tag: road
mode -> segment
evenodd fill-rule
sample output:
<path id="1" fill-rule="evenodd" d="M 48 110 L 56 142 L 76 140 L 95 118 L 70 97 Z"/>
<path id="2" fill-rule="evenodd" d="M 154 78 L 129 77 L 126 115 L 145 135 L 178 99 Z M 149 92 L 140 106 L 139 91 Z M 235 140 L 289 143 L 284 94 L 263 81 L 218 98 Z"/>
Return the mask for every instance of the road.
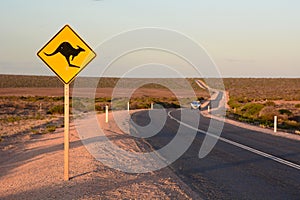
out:
<path id="1" fill-rule="evenodd" d="M 193 127 L 199 129 L 193 142 L 184 154 L 170 166 L 180 178 L 204 199 L 299 199 L 300 195 L 300 141 L 292 140 L 241 128 L 225 123 L 219 140 L 211 152 L 204 159 L 199 159 L 198 154 L 203 141 L 211 119 L 201 115 L 198 127 Z M 155 150 L 163 147 L 171 141 L 178 130 L 179 122 L 168 117 L 163 129 L 157 135 L 145 139 Z M 132 114 L 133 121 L 139 125 L 144 126 L 150 122 L 148 110 Z M 170 116 L 180 121 L 181 110 L 169 110 Z M 200 111 L 191 111 L 190 120 L 187 116 L 185 123 L 194 120 L 195 112 L 200 115 Z M 184 130 L 187 136 L 194 130 L 186 126 Z"/>

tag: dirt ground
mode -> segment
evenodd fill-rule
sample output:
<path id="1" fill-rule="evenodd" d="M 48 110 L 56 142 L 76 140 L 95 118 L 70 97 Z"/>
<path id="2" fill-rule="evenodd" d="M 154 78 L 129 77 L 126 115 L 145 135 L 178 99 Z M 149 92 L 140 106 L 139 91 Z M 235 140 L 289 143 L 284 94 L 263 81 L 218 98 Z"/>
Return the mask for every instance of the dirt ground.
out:
<path id="1" fill-rule="evenodd" d="M 131 174 L 118 171 L 105 166 L 90 155 L 82 144 L 72 124 L 71 123 L 70 138 L 70 172 L 71 180 L 67 182 L 63 181 L 63 128 L 57 129 L 54 133 L 50 133 L 42 135 L 34 134 L 30 134 L 15 136 L 11 139 L 0 142 L 1 149 L 0 154 L 0 199 L 191 199 L 200 198 L 195 194 L 168 168 L 163 169 L 155 172 L 143 174 Z M 138 146 L 118 129 L 112 119 L 106 125 L 103 115 L 99 115 L 99 120 L 104 130 L 111 130 L 104 133 L 110 137 L 119 138 L 114 140 L 115 143 L 125 149 L 130 149 L 135 151 L 139 151 Z M 10 148 L 4 148 L 2 147 L 10 144 Z M 14 144 L 10 140 L 15 140 Z"/>

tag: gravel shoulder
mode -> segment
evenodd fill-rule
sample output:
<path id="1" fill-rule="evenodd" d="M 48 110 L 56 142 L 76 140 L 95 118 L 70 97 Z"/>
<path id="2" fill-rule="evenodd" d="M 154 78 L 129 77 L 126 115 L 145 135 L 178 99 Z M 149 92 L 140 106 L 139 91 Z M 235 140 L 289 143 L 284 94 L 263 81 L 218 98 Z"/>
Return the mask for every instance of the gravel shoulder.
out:
<path id="1" fill-rule="evenodd" d="M 118 171 L 105 166 L 90 155 L 82 144 L 78 136 L 73 124 L 71 124 L 70 131 L 70 181 L 63 181 L 63 128 L 57 129 L 54 133 L 50 133 L 43 135 L 28 135 L 16 136 L 14 145 L 9 148 L 3 148 L 3 145 L 7 145 L 7 142 L 0 142 L 1 149 L 0 154 L 0 199 L 189 199 L 200 198 L 186 185 L 168 168 L 163 169 L 155 172 L 143 174 L 131 174 Z M 138 145 L 132 140 L 118 129 L 113 120 L 108 123 L 104 123 L 104 115 L 99 115 L 99 121 L 104 130 L 107 135 L 115 138 L 114 142 L 126 150 L 140 151 Z"/>

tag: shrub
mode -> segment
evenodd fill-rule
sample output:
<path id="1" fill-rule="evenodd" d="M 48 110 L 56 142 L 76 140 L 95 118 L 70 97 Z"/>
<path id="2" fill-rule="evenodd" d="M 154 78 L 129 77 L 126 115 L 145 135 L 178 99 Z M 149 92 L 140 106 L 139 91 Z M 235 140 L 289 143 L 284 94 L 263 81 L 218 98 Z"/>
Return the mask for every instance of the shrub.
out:
<path id="1" fill-rule="evenodd" d="M 10 116 L 6 118 L 6 121 L 11 123 L 19 121 L 22 119 L 20 116 Z"/>
<path id="2" fill-rule="evenodd" d="M 287 120 L 289 121 L 285 121 L 277 126 L 280 128 L 289 129 L 295 129 L 300 128 L 300 123 L 292 120 Z"/>
<path id="3" fill-rule="evenodd" d="M 29 102 L 36 102 L 40 100 L 43 100 L 47 97 L 39 96 L 21 96 L 20 99 L 21 100 Z"/>
<path id="4" fill-rule="evenodd" d="M 95 106 L 95 110 L 98 111 L 104 111 L 105 109 L 105 105 L 97 104 Z"/>
<path id="5" fill-rule="evenodd" d="M 274 116 L 278 115 L 279 114 L 277 110 L 274 109 L 274 107 L 268 106 L 264 108 L 260 111 L 259 116 L 261 120 L 266 121 L 272 121 L 274 120 Z"/>
<path id="6" fill-rule="evenodd" d="M 38 134 L 40 132 L 36 129 L 33 129 L 32 127 L 31 132 L 34 134 Z"/>
<path id="7" fill-rule="evenodd" d="M 47 114 L 64 114 L 64 105 L 58 105 L 54 106 L 47 111 Z"/>
<path id="8" fill-rule="evenodd" d="M 95 100 L 96 104 L 98 102 L 111 102 L 111 98 L 109 97 L 99 97 L 101 98 L 96 98 Z"/>
<path id="9" fill-rule="evenodd" d="M 300 108 L 300 104 L 296 104 L 295 106 L 296 108 Z"/>
<path id="10" fill-rule="evenodd" d="M 240 97 L 236 99 L 239 103 L 247 103 L 251 102 L 251 100 L 245 97 Z"/>
<path id="11" fill-rule="evenodd" d="M 292 112 L 289 110 L 285 109 L 281 109 L 280 108 L 279 113 L 283 115 L 288 115 L 288 116 L 292 115 Z"/>
<path id="12" fill-rule="evenodd" d="M 240 110 L 243 112 L 243 116 L 252 118 L 254 117 L 258 117 L 259 113 L 264 107 L 264 105 L 263 104 L 255 103 L 248 103 Z"/>
<path id="13" fill-rule="evenodd" d="M 59 96 L 61 97 L 52 97 L 53 101 L 64 101 L 64 96 Z"/>
<path id="14" fill-rule="evenodd" d="M 200 100 L 200 102 L 206 99 L 203 97 L 198 97 L 199 98 L 197 98 L 199 102 Z"/>
<path id="15" fill-rule="evenodd" d="M 50 132 L 54 132 L 56 130 L 56 126 L 54 125 L 47 125 L 46 128 L 47 131 Z"/>
<path id="16" fill-rule="evenodd" d="M 36 114 L 36 115 L 32 117 L 32 119 L 39 120 L 41 120 L 45 118 L 44 116 L 43 116 L 39 113 Z"/>
<path id="17" fill-rule="evenodd" d="M 274 107 L 276 104 L 272 101 L 268 101 L 263 105 L 267 106 L 271 106 Z"/>
<path id="18" fill-rule="evenodd" d="M 228 101 L 228 106 L 229 104 L 230 108 L 235 109 L 233 108 L 238 108 L 242 106 L 241 102 L 240 104 L 236 99 L 231 99 Z"/>

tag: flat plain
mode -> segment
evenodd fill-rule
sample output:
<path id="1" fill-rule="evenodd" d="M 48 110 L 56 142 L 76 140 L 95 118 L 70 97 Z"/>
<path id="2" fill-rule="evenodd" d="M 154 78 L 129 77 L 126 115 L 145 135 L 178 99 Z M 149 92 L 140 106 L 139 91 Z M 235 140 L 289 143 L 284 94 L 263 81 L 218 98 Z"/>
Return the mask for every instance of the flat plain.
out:
<path id="1" fill-rule="evenodd" d="M 62 180 L 63 136 L 63 85 L 56 77 L 34 76 L 0 75 L 0 167 L 1 171 L 0 175 L 1 199 L 21 199 L 34 197 L 41 199 L 79 198 L 83 199 L 104 198 L 118 199 L 123 198 L 157 198 L 172 199 L 176 198 L 185 199 L 198 198 L 172 171 L 166 169 L 143 175 L 131 175 L 113 170 L 106 167 L 93 159 L 82 145 L 73 125 L 71 125 L 71 154 L 73 158 L 71 172 L 72 180 L 65 185 Z M 239 79 L 229 78 L 223 80 L 226 91 L 229 96 L 227 117 L 236 120 L 271 129 L 273 117 L 278 114 L 280 129 L 291 134 L 298 134 L 300 129 L 300 79 L 261 79 L 245 78 Z M 130 107 L 134 109 L 149 109 L 151 103 L 163 104 L 166 108 L 179 107 L 178 97 L 191 101 L 192 99 L 185 90 L 184 81 L 179 79 L 153 80 L 146 80 L 153 83 L 144 85 L 135 90 L 130 100 Z M 114 102 L 111 97 L 119 79 L 115 78 L 101 78 L 97 85 L 96 93 L 94 101 L 95 108 L 101 119 L 105 104 L 110 106 Z M 134 141 L 130 141 L 112 122 L 103 125 L 119 145 L 125 149 L 137 147 Z M 194 81 L 198 79 L 187 79 L 194 90 L 197 98 L 202 101 L 209 100 L 209 92 L 199 88 Z M 79 84 L 82 88 L 82 92 L 96 81 L 96 78 L 80 78 Z M 131 79 L 124 85 L 123 92 L 117 98 L 128 95 L 132 88 L 132 81 L 137 83 L 138 79 Z M 163 82 L 174 85 L 173 91 L 158 84 Z M 74 85 L 71 83 L 71 96 Z M 82 105 L 75 101 L 70 105 L 77 104 Z M 71 113 L 71 120 L 76 116 Z M 127 107 L 121 105 L 121 110 Z M 130 149 L 136 151 L 140 149 Z"/>

